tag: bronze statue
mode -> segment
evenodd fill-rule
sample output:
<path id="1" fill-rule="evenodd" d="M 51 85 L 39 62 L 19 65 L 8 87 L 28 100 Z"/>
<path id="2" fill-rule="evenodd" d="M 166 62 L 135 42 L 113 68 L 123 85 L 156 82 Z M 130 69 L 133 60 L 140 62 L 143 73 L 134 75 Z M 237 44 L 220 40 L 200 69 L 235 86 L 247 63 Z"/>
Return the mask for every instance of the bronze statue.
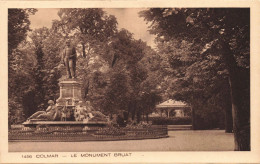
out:
<path id="1" fill-rule="evenodd" d="M 62 53 L 61 54 L 61 59 L 62 65 L 63 63 L 66 67 L 67 73 L 67 78 L 76 78 L 76 60 L 77 56 L 76 55 L 76 51 L 75 47 L 71 46 L 71 44 L 69 40 L 66 41 L 66 46 Z"/>

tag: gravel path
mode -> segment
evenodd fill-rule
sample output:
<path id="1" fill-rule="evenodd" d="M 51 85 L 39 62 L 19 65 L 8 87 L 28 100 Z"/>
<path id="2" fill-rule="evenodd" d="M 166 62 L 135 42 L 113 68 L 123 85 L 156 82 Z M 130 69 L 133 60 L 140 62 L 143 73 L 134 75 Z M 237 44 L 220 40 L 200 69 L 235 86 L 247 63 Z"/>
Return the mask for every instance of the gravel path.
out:
<path id="1" fill-rule="evenodd" d="M 112 151 L 233 151 L 234 147 L 234 143 L 233 134 L 228 134 L 221 130 L 208 130 L 200 131 L 184 130 L 182 131 L 169 131 L 169 138 L 156 139 L 138 140 L 113 141 L 81 142 L 9 142 L 9 152 L 96 152 L 101 151 L 105 152 Z"/>

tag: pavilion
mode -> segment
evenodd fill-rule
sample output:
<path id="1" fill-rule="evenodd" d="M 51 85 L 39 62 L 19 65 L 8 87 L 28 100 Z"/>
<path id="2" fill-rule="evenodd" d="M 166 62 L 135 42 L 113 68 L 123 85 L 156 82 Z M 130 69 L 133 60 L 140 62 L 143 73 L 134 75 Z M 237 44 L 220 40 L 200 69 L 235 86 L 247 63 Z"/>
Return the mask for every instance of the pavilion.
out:
<path id="1" fill-rule="evenodd" d="M 161 114 L 161 116 L 165 115 L 165 113 L 168 118 L 170 117 L 170 114 L 173 110 L 175 113 L 175 117 L 183 117 L 187 116 L 187 113 L 183 111 L 186 110 L 191 110 L 190 106 L 186 104 L 183 102 L 170 99 L 157 105 L 156 106 L 156 111 Z"/>

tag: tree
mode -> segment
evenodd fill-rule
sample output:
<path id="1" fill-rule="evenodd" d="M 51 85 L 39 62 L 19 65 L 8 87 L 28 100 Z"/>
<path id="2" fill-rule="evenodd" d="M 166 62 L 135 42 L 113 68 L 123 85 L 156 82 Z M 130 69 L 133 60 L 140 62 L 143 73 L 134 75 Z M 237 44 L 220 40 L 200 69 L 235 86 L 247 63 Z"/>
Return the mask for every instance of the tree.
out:
<path id="1" fill-rule="evenodd" d="M 30 83 L 30 78 L 28 72 L 29 67 L 25 63 L 31 63 L 27 54 L 25 54 L 18 48 L 20 44 L 24 44 L 23 42 L 27 36 L 27 32 L 30 31 L 29 24 L 30 26 L 29 15 L 33 14 L 38 10 L 34 9 L 9 9 L 8 12 L 8 97 L 9 115 L 8 113 L 9 124 L 17 123 L 21 122 L 24 118 L 22 106 L 22 99 L 21 95 L 28 89 L 28 83 Z"/>
<path id="2" fill-rule="evenodd" d="M 28 30 L 29 31 L 30 31 L 29 24 L 30 26 L 29 15 L 33 15 L 38 10 L 34 9 L 9 9 L 8 12 L 8 54 L 11 55 L 12 51 L 26 38 Z"/>
<path id="3" fill-rule="evenodd" d="M 61 73 L 59 69 L 58 70 L 58 66 L 60 63 L 60 52 L 63 47 L 64 41 L 63 36 L 58 33 L 56 33 L 53 29 L 49 29 L 45 27 L 42 28 L 36 29 L 30 34 L 30 37 L 32 41 L 32 45 L 35 49 L 36 50 L 40 47 L 42 51 L 43 55 L 41 60 L 42 62 L 38 62 L 37 61 L 38 65 L 35 66 L 39 68 L 39 64 L 40 63 L 42 63 L 40 67 L 42 68 L 40 68 L 43 74 L 42 83 L 43 88 L 45 93 L 44 95 L 44 99 L 41 101 L 46 102 L 51 99 L 54 100 L 58 98 L 59 94 L 59 85 L 58 87 L 59 78 L 61 77 Z"/>
<path id="4" fill-rule="evenodd" d="M 140 40 L 135 40 L 130 32 L 124 29 L 123 29 L 116 33 L 113 37 L 108 45 L 108 53 L 104 56 L 100 55 L 103 60 L 102 65 L 107 65 L 105 71 L 101 72 L 96 71 L 97 76 L 93 76 L 95 87 L 88 91 L 93 92 L 94 88 L 98 88 L 98 85 L 102 87 L 103 97 L 101 93 L 99 97 L 101 101 L 99 104 L 104 104 L 99 108 L 108 114 L 117 113 L 124 110 L 126 114 L 127 112 L 127 117 L 130 116 L 135 119 L 137 115 L 137 120 L 139 123 L 142 114 L 148 114 L 150 111 L 142 105 L 142 100 L 144 89 L 144 82 L 147 78 L 147 69 L 144 63 L 148 63 L 144 58 L 144 56 L 149 56 L 152 51 L 145 43 Z M 147 93 L 150 93 L 150 90 L 146 87 Z M 148 99 L 153 96 L 146 96 L 147 100 Z M 98 77 L 103 76 L 102 80 Z M 94 86 L 90 82 L 90 86 Z M 152 109 L 151 105 L 148 107 Z"/>
<path id="5" fill-rule="evenodd" d="M 143 51 L 143 57 L 138 63 L 139 66 L 143 72 L 142 74 L 139 73 L 141 77 L 143 77 L 142 81 L 138 84 L 139 88 L 139 98 L 138 105 L 139 109 L 143 116 L 146 116 L 146 121 L 148 121 L 148 115 L 154 111 L 155 109 L 156 104 L 158 104 L 158 102 L 162 101 L 162 96 L 163 90 L 161 90 L 160 85 L 162 81 L 163 74 L 162 71 L 161 58 L 151 47 L 147 46 L 146 46 Z"/>
<path id="6" fill-rule="evenodd" d="M 148 91 L 150 92 L 143 92 L 141 96 L 139 104 L 139 108 L 140 108 L 143 115 L 144 116 L 146 116 L 146 121 L 148 122 L 149 120 L 148 115 L 154 111 L 155 107 L 158 103 L 158 102 L 162 101 L 162 97 L 157 93 L 153 91 Z"/>
<path id="7" fill-rule="evenodd" d="M 78 74 L 77 76 L 83 79 L 83 96 L 85 99 L 90 98 L 89 100 L 95 98 L 91 96 L 97 96 L 102 93 L 100 91 L 98 95 L 95 91 L 95 84 L 92 83 L 95 72 L 101 69 L 106 69 L 107 66 L 110 59 L 111 61 L 111 46 L 109 46 L 114 35 L 117 31 L 117 22 L 115 16 L 107 15 L 102 9 L 95 8 L 91 9 L 62 9 L 57 13 L 61 20 L 54 20 L 52 28 L 55 32 L 63 36 L 64 40 L 69 38 L 73 40 L 73 44 L 76 46 L 78 54 L 84 58 L 78 58 L 78 62 L 77 70 Z M 90 64 L 94 61 L 95 64 Z"/>
<path id="8" fill-rule="evenodd" d="M 106 15 L 102 9 L 95 8 L 91 9 L 61 9 L 58 13 L 61 20 L 60 21 L 56 20 L 53 23 L 53 29 L 61 33 L 66 37 L 72 36 L 76 42 L 80 44 L 82 49 L 82 54 L 84 58 L 89 55 L 93 52 L 97 52 L 103 44 L 107 44 L 116 31 L 117 22 L 115 16 Z M 86 54 L 87 51 L 87 55 Z"/>
<path id="9" fill-rule="evenodd" d="M 106 92 L 104 96 L 105 98 L 104 106 L 105 110 L 104 111 L 108 114 L 112 114 L 119 113 L 119 111 L 122 111 L 127 109 L 128 101 L 130 97 L 128 83 L 127 75 L 122 71 L 123 72 L 114 72 L 110 80 L 111 81 L 111 85 L 109 85 L 108 89 Z"/>
<path id="10" fill-rule="evenodd" d="M 225 70 L 221 64 L 220 58 L 211 54 L 211 56 L 204 56 L 200 54 L 197 50 L 193 50 L 190 43 L 182 41 L 180 43 L 176 40 L 172 40 L 168 42 L 158 43 L 158 48 L 162 57 L 164 61 L 162 66 L 164 75 L 163 82 L 161 87 L 165 89 L 168 95 L 172 96 L 173 99 L 177 99 L 184 101 L 192 106 L 193 120 L 193 129 L 218 128 L 222 128 L 222 118 L 224 118 L 224 113 L 222 109 L 226 109 L 226 111 L 230 111 L 231 107 L 221 101 L 218 97 L 226 97 L 222 100 L 229 100 L 228 96 L 222 92 L 220 92 L 225 86 L 227 94 L 229 89 L 230 88 L 226 87 L 228 82 L 226 76 L 227 75 L 223 76 Z M 228 124 L 226 130 L 233 131 L 228 128 Z M 221 105 L 216 105 L 218 103 Z M 221 73 L 222 75 L 218 74 Z"/>
<path id="11" fill-rule="evenodd" d="M 137 40 L 133 39 L 133 37 L 131 33 L 124 29 L 123 29 L 117 33 L 111 43 L 111 53 L 113 57 L 111 64 L 112 69 L 116 72 L 123 72 L 126 76 L 127 82 L 125 86 L 127 88 L 128 94 L 128 102 L 127 106 L 124 110 L 128 112 L 128 116 L 130 113 L 132 117 L 134 120 L 136 115 L 139 123 L 141 114 L 142 113 L 140 108 L 138 108 L 138 101 L 140 100 L 141 90 L 141 85 L 140 85 L 146 78 L 147 77 L 145 68 L 139 63 L 143 57 L 144 56 L 145 48 L 147 47 L 145 43 L 140 40 Z"/>
<path id="12" fill-rule="evenodd" d="M 56 66 L 60 63 L 59 53 L 63 38 L 52 30 L 44 27 L 45 28 L 36 29 L 29 33 L 29 41 L 24 41 L 16 48 L 14 52 L 17 60 L 14 60 L 14 64 L 16 69 L 16 76 L 11 78 L 9 76 L 9 80 L 12 81 L 19 77 L 23 74 L 23 79 L 18 79 L 20 84 L 11 83 L 15 91 L 9 89 L 9 93 L 14 92 L 15 96 L 18 96 L 19 103 L 24 115 L 23 120 L 31 115 L 38 110 L 43 110 L 48 100 L 53 100 L 57 99 L 59 95 L 59 91 L 58 80 L 60 77 L 60 73 Z"/>
<path id="13" fill-rule="evenodd" d="M 157 41 L 168 43 L 173 39 L 178 41 L 179 43 L 183 41 L 190 43 L 192 50 L 197 50 L 197 53 L 192 53 L 195 59 L 200 55 L 206 57 L 218 57 L 224 66 L 226 74 L 222 74 L 223 76 L 227 75 L 229 82 L 233 115 L 233 126 L 235 138 L 235 150 L 250 150 L 250 119 L 249 74 L 249 59 L 250 13 L 249 9 L 238 8 L 226 9 L 217 8 L 215 9 L 151 9 L 143 11 L 141 14 L 146 20 L 152 22 L 151 28 L 150 32 L 157 35 Z M 194 69 L 193 72 L 198 73 L 200 69 Z M 212 60 L 204 63 L 204 64 L 208 65 Z M 199 95 L 193 95 L 194 98 Z M 178 62 L 182 64 L 186 62 Z M 199 84 L 203 84 L 201 81 Z"/>

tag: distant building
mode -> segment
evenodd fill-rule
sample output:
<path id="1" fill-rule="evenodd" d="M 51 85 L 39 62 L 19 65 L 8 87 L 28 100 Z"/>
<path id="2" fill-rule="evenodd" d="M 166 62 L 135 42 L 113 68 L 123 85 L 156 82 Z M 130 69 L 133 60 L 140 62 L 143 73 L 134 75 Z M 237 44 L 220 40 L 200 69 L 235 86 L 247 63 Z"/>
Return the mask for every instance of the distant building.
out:
<path id="1" fill-rule="evenodd" d="M 191 109 L 188 105 L 183 102 L 170 99 L 166 101 L 157 105 L 156 106 L 157 115 L 160 115 L 162 117 L 168 117 L 168 118 L 172 116 L 177 117 L 184 117 L 188 116 L 188 112 L 189 114 Z M 156 113 L 152 114 L 155 118 Z"/>

